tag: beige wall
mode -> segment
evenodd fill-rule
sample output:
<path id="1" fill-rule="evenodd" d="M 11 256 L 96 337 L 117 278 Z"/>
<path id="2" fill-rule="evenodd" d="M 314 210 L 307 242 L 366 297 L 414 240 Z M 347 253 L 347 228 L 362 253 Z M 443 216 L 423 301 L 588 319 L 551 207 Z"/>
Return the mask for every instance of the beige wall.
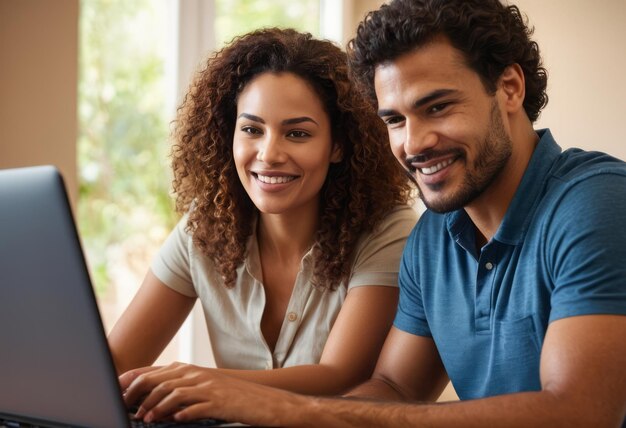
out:
<path id="1" fill-rule="evenodd" d="M 368 12 L 379 8 L 384 2 L 380 0 L 344 0 L 345 4 L 344 11 L 345 11 L 343 44 L 346 45 L 347 43 L 354 35 L 359 22 L 363 19 Z"/>
<path id="2" fill-rule="evenodd" d="M 78 0 L 0 0 L 0 168 L 46 164 L 53 164 L 59 167 L 64 175 L 69 189 L 71 199 L 75 204 L 77 191 L 76 170 L 77 102 Z"/>
<path id="3" fill-rule="evenodd" d="M 549 73 L 548 85 L 549 104 L 537 123 L 539 127 L 550 127 L 561 147 L 576 147 L 607 152 L 626 160 L 626 146 L 621 128 L 626 119 L 626 0 L 517 0 L 516 3 L 535 27 L 535 35 L 543 54 L 545 65 Z"/>

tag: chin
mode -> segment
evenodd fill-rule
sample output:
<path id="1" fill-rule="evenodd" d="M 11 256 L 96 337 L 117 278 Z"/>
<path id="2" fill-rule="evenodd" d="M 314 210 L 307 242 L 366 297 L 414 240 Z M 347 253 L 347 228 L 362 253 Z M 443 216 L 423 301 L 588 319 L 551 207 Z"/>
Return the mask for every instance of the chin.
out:
<path id="1" fill-rule="evenodd" d="M 255 204 L 255 206 L 259 212 L 259 213 L 264 214 L 282 214 L 288 211 L 290 207 L 272 205 L 266 204 Z"/>
<path id="2" fill-rule="evenodd" d="M 466 202 L 466 198 L 460 197 L 464 195 L 451 195 L 448 197 L 441 195 L 438 197 L 425 197 L 420 194 L 420 198 L 426 207 L 430 210 L 437 213 L 441 214 L 450 212 L 458 210 L 464 207 Z"/>

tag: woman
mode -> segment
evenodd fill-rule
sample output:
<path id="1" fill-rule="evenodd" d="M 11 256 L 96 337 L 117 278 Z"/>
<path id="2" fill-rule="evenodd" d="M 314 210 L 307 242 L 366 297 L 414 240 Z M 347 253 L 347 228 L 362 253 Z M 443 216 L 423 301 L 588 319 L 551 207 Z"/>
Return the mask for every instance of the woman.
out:
<path id="1" fill-rule="evenodd" d="M 308 394 L 339 394 L 369 377 L 395 313 L 397 301 L 397 274 L 402 248 L 417 216 L 407 204 L 412 188 L 389 150 L 384 126 L 348 79 L 345 54 L 331 43 L 291 30 L 267 29 L 241 36 L 208 60 L 178 111 L 173 152 L 174 187 L 179 211 L 185 214 L 156 257 L 137 294 L 108 337 L 119 373 L 152 364 L 187 316 L 197 298 L 202 301 L 217 370 L 177 363 L 163 368 L 146 367 L 130 371 L 120 377 L 124 389 L 129 402 L 148 393 L 143 408 L 177 386 L 197 383 L 217 372 L 259 383 Z"/>

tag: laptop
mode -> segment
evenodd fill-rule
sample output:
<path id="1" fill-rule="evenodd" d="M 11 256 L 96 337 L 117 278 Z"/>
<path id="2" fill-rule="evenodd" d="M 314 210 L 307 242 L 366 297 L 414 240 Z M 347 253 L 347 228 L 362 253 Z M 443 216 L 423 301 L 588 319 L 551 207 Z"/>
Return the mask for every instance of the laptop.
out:
<path id="1" fill-rule="evenodd" d="M 88 272 L 61 175 L 54 166 L 41 166 L 0 170 L 0 427 L 75 427 L 106 428 L 129 427 L 138 421 L 132 421 L 125 407 Z M 144 425 L 149 427 L 202 426 L 220 426 L 220 421 L 204 420 L 191 424 L 160 423 Z"/>

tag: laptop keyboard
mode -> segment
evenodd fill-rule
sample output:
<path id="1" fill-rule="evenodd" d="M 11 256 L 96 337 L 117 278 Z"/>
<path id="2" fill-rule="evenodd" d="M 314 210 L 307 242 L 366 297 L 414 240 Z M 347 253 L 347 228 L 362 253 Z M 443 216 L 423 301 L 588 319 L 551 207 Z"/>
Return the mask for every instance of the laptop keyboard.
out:
<path id="1" fill-rule="evenodd" d="M 204 419 L 191 422 L 169 422 L 165 421 L 149 423 L 146 423 L 140 420 L 131 419 L 131 428 L 170 428 L 183 427 L 187 428 L 214 427 L 227 423 L 224 421 L 213 419 Z M 16 421 L 8 420 L 0 418 L 0 428 L 40 428 L 41 426 Z"/>
<path id="2" fill-rule="evenodd" d="M 208 418 L 187 422 L 161 421 L 146 423 L 139 419 L 135 419 L 133 415 L 137 412 L 139 406 L 133 405 L 127 409 L 132 428 L 167 428 L 184 427 L 188 428 L 199 427 L 212 427 L 227 423 L 225 421 L 216 419 Z"/>
<path id="3" fill-rule="evenodd" d="M 190 422 L 169 422 L 165 421 L 159 422 L 146 423 L 140 420 L 135 420 L 131 419 L 131 428 L 168 428 L 185 427 L 189 428 L 200 427 L 212 427 L 220 425 L 225 423 L 224 421 L 213 419 L 206 419 L 198 420 Z"/>

